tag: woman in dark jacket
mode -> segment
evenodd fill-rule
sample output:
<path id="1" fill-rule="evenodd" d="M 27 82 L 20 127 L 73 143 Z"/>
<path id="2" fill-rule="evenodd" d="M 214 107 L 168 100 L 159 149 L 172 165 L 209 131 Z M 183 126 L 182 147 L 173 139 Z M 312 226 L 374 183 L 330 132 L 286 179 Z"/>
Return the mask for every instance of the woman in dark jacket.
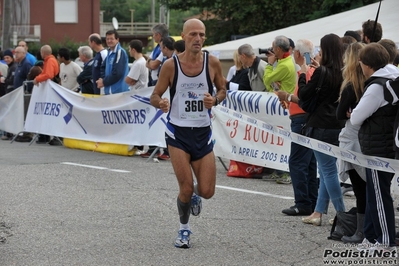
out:
<path id="1" fill-rule="evenodd" d="M 341 38 L 334 34 L 328 34 L 321 39 L 320 46 L 321 59 L 320 65 L 325 68 L 326 72 L 321 84 L 315 110 L 309 114 L 306 124 L 307 128 L 306 133 L 307 136 L 330 144 L 338 146 L 338 137 L 344 123 L 336 119 L 336 112 L 342 79 L 342 75 L 341 70 L 343 66 L 343 46 Z M 313 213 L 309 216 L 302 219 L 304 223 L 316 225 L 321 225 L 321 218 L 323 213 L 327 213 L 329 202 L 331 200 L 337 212 L 344 212 L 345 208 L 341 191 L 336 164 L 336 158 L 321 152 L 313 150 L 318 164 L 318 169 L 320 177 L 320 184 L 317 202 Z M 308 83 L 306 83 L 306 73 L 308 66 L 303 64 L 298 82 L 299 92 L 299 100 L 306 101 L 315 95 L 319 80 L 322 72 L 321 67 L 316 69 Z"/>
<path id="2" fill-rule="evenodd" d="M 14 90 L 14 76 L 17 68 L 17 64 L 14 59 L 13 54 L 11 50 L 6 50 L 4 53 L 4 60 L 7 64 L 8 68 L 7 76 L 5 77 L 4 82 L 6 85 L 6 93 L 8 93 Z"/>
<path id="3" fill-rule="evenodd" d="M 233 56 L 234 64 L 236 64 L 232 68 L 232 76 L 230 80 L 226 83 L 226 88 L 229 90 L 251 91 L 252 91 L 248 75 L 248 69 L 244 67 L 242 63 L 239 58 L 239 57 L 237 49 L 234 53 L 234 58 Z"/>

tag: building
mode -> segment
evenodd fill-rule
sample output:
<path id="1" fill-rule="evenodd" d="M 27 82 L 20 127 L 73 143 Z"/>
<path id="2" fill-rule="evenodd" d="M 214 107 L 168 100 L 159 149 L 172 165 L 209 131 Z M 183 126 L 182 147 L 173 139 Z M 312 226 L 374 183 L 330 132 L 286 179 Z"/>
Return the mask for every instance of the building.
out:
<path id="1" fill-rule="evenodd" d="M 15 46 L 19 40 L 25 40 L 29 42 L 50 43 L 51 41 L 62 42 L 66 40 L 70 40 L 74 42 L 86 42 L 89 35 L 94 32 L 100 33 L 101 37 L 105 37 L 105 32 L 113 27 L 112 22 L 103 23 L 102 12 L 100 9 L 100 0 L 0 0 L 1 35 L 5 38 L 9 35 L 10 46 Z M 133 22 L 133 11 L 132 14 L 132 21 L 128 22 L 119 22 L 119 26 L 118 31 L 123 41 L 129 41 L 134 38 L 141 39 L 146 46 L 148 42 L 148 37 L 152 35 L 151 31 L 153 24 L 147 23 Z"/>
<path id="2" fill-rule="evenodd" d="M 15 41 L 22 39 L 35 42 L 48 43 L 52 40 L 59 42 L 63 40 L 68 39 L 78 42 L 87 41 L 87 37 L 94 32 L 99 32 L 100 28 L 100 0 L 87 0 L 83 1 L 75 0 L 0 0 L 1 10 L 1 17 L 3 26 L 2 34 L 7 35 L 7 23 L 9 26 L 9 35 L 11 39 L 10 45 L 15 44 Z M 8 6 L 6 1 L 10 1 L 8 3 L 11 16 L 7 18 L 5 8 Z"/>

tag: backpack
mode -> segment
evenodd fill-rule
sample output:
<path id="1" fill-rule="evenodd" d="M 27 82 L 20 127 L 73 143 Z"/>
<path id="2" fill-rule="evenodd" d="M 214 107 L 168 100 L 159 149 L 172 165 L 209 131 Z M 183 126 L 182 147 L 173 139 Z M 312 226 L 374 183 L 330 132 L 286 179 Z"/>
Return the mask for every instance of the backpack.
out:
<path id="1" fill-rule="evenodd" d="M 334 219 L 334 221 L 330 232 L 330 236 L 326 238 L 331 240 L 335 240 L 340 241 L 343 236 L 351 236 L 355 234 L 357 227 L 357 209 L 358 208 L 354 207 L 347 212 L 338 212 Z"/>
<path id="2" fill-rule="evenodd" d="M 394 80 L 389 80 L 383 85 L 384 93 L 384 99 L 389 103 L 393 105 L 397 105 L 399 100 L 399 77 Z M 399 109 L 398 109 L 395 120 L 394 125 L 394 137 L 396 149 L 398 151 L 399 149 L 399 145 L 398 147 L 399 141 Z"/>

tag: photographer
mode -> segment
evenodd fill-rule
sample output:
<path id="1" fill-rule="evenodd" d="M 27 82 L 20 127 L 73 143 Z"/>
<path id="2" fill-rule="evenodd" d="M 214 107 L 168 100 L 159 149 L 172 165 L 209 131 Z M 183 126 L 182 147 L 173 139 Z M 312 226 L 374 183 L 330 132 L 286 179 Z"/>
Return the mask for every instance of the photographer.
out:
<path id="1" fill-rule="evenodd" d="M 252 46 L 249 44 L 243 44 L 238 48 L 238 52 L 239 58 L 245 68 L 249 68 L 248 71 L 248 77 L 250 82 L 250 86 L 253 91 L 265 91 L 266 89 L 262 80 L 264 73 L 265 68 L 267 63 L 255 55 Z"/>
<path id="2" fill-rule="evenodd" d="M 280 90 L 288 92 L 293 93 L 296 83 L 296 74 L 295 67 L 290 51 L 290 43 L 288 38 L 284 36 L 277 36 L 272 44 L 273 52 L 268 51 L 267 55 L 268 59 L 268 64 L 265 69 L 263 80 L 265 86 L 268 91 Z M 275 67 L 273 66 L 277 60 L 277 63 Z"/>
<path id="3" fill-rule="evenodd" d="M 279 90 L 287 92 L 290 94 L 294 92 L 296 84 L 296 74 L 295 65 L 290 52 L 290 42 L 288 38 L 284 36 L 277 36 L 273 42 L 272 47 L 273 51 L 267 50 L 268 63 L 265 69 L 263 80 L 265 86 L 268 91 L 279 91 Z M 269 179 L 274 180 L 278 183 L 283 184 L 291 184 L 291 178 L 289 173 L 278 170 L 276 170 L 273 174 L 269 176 Z"/>

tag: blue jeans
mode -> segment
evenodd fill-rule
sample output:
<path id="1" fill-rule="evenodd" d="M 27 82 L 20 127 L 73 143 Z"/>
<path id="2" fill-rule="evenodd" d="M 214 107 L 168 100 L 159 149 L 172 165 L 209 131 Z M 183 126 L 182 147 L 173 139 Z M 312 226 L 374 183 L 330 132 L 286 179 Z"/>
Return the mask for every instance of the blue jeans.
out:
<path id="1" fill-rule="evenodd" d="M 345 212 L 345 207 L 341 190 L 340 184 L 338 178 L 338 172 L 336 162 L 336 158 L 326 154 L 316 151 L 314 151 L 315 156 L 317 161 L 320 178 L 319 192 L 316 206 L 315 211 L 321 213 L 327 213 L 329 202 L 331 200 L 336 211 L 339 212 Z M 338 145 L 338 136 L 341 130 L 339 129 L 327 129 L 313 128 L 311 132 L 310 137 L 329 143 L 329 144 Z"/>
<path id="2" fill-rule="evenodd" d="M 291 150 L 289 160 L 289 166 L 293 189 L 294 192 L 295 204 L 298 208 L 309 209 L 313 211 L 315 207 L 318 195 L 318 184 L 316 166 L 316 160 L 313 151 L 301 145 L 291 142 Z M 306 115 L 298 115 L 291 118 L 291 131 L 300 135 L 302 128 L 306 121 Z"/>

